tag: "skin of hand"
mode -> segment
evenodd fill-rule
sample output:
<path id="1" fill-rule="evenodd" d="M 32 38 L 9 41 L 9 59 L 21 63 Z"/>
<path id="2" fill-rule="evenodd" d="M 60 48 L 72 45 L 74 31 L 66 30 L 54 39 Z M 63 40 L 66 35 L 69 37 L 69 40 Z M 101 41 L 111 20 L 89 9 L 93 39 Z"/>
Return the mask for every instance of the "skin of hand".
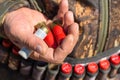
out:
<path id="1" fill-rule="evenodd" d="M 34 51 L 30 56 L 31 58 L 36 60 L 49 62 L 52 63 L 62 63 L 68 54 L 69 55 L 71 53 L 74 47 L 77 42 L 79 35 L 79 28 L 78 24 L 74 22 L 73 12 L 72 14 L 72 12 L 68 10 L 68 0 L 62 0 L 59 6 L 58 14 L 55 17 L 55 19 L 62 19 L 63 25 L 64 28 L 67 33 L 66 37 L 65 38 L 59 46 L 55 49 L 48 47 L 46 43 L 41 39 L 40 39 L 34 35 L 34 27 L 37 23 L 45 21 L 47 25 L 47 22 L 48 24 L 50 20 L 41 13 L 35 10 L 34 10 L 27 8 L 24 7 L 14 11 L 10 12 L 7 14 L 6 15 L 4 23 L 4 30 L 6 35 L 14 44 L 20 48 L 23 48 L 21 47 L 26 46 L 34 50 Z"/>

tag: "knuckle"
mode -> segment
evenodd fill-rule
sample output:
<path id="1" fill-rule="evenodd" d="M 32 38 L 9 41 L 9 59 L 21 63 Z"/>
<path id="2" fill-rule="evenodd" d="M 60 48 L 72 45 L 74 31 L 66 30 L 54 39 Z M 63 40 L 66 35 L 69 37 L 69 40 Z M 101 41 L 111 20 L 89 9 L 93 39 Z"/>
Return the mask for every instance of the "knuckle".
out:
<path id="1" fill-rule="evenodd" d="M 67 14 L 68 17 L 73 16 L 73 12 L 72 11 L 68 11 Z"/>

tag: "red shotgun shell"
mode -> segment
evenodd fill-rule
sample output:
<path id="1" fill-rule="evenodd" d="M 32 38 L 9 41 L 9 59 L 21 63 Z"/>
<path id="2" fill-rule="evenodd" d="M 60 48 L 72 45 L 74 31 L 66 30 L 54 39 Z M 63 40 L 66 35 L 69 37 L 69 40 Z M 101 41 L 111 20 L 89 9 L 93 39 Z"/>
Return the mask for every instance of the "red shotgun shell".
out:
<path id="1" fill-rule="evenodd" d="M 74 67 L 74 73 L 79 74 L 77 75 L 81 75 L 84 74 L 85 70 L 85 67 L 80 64 L 76 64 Z"/>
<path id="2" fill-rule="evenodd" d="M 57 44 L 59 45 L 61 42 L 66 36 L 63 29 L 60 25 L 52 24 L 55 26 L 52 26 L 52 31 L 55 37 Z"/>
<path id="3" fill-rule="evenodd" d="M 9 40 L 5 39 L 2 41 L 2 45 L 6 48 L 12 47 L 11 46 L 12 44 Z"/>
<path id="4" fill-rule="evenodd" d="M 119 65 L 120 63 L 120 59 L 119 55 L 112 55 L 110 58 L 110 62 L 114 65 Z"/>
<path id="5" fill-rule="evenodd" d="M 44 40 L 49 47 L 56 48 L 57 46 L 56 42 L 55 41 L 54 37 L 51 31 L 49 31 L 49 32 L 45 38 Z"/>
<path id="6" fill-rule="evenodd" d="M 103 60 L 99 62 L 99 65 L 100 69 L 104 70 L 108 70 L 110 66 L 110 62 L 107 60 Z"/>
<path id="7" fill-rule="evenodd" d="M 72 70 L 72 65 L 68 63 L 63 63 L 61 66 L 61 72 L 65 74 L 70 74 Z"/>
<path id="8" fill-rule="evenodd" d="M 87 69 L 88 72 L 93 74 L 97 72 L 98 70 L 98 65 L 94 62 L 92 62 L 88 64 Z"/>
<path id="9" fill-rule="evenodd" d="M 18 47 L 14 46 L 13 45 L 12 52 L 13 54 L 18 55 L 19 55 L 18 52 L 20 49 Z"/>

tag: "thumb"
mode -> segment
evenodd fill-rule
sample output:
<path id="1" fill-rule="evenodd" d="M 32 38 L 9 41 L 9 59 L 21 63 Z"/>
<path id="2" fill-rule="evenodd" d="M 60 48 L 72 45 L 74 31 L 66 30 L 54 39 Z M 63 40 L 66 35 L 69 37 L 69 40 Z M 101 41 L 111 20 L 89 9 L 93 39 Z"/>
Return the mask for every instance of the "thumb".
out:
<path id="1" fill-rule="evenodd" d="M 46 37 L 47 33 L 46 33 L 40 29 L 39 29 L 34 33 L 36 34 L 33 34 L 26 36 L 25 41 L 25 45 L 19 52 L 19 53 L 23 58 L 27 59 L 33 51 L 35 51 L 41 54 L 42 55 L 44 55 L 46 52 L 48 47 L 44 41 L 42 40 Z"/>

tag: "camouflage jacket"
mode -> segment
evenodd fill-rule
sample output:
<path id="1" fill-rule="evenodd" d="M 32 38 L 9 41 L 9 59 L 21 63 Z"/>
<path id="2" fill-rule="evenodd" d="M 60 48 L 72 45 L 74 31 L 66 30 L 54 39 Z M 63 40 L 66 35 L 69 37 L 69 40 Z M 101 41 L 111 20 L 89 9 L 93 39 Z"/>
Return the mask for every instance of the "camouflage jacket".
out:
<path id="1" fill-rule="evenodd" d="M 75 21 L 78 23 L 80 28 L 79 39 L 71 55 L 69 55 L 76 58 L 80 58 L 91 57 L 99 53 L 114 47 L 120 46 L 120 8 L 120 4 L 119 6 L 120 1 L 118 0 L 68 0 L 69 2 L 69 9 L 73 12 L 75 17 Z M 58 6 L 60 0 L 0 0 L 0 10 L 2 10 L 0 13 L 0 22 L 2 23 L 3 18 L 4 14 L 8 12 L 19 8 L 25 6 L 39 11 L 46 15 L 47 17 L 51 19 L 57 14 Z M 11 4 L 10 4 L 7 2 L 11 2 Z M 7 3 L 5 3 L 6 1 Z M 3 3 L 4 5 L 2 5 Z M 4 6 L 4 8 L 2 7 Z"/>

